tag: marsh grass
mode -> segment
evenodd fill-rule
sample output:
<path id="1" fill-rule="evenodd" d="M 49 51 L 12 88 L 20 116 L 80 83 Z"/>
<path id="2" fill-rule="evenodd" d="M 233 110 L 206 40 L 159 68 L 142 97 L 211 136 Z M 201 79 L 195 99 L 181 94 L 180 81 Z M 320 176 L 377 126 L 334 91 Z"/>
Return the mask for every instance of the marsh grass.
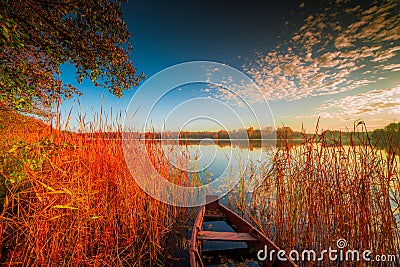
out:
<path id="1" fill-rule="evenodd" d="M 123 153 L 120 128 L 115 131 L 112 140 L 100 131 L 108 130 L 100 118 L 97 126 L 89 125 L 89 134 L 69 134 L 54 130 L 52 135 L 42 135 L 36 139 L 22 134 L 20 139 L 29 141 L 20 141 L 5 150 L 1 156 L 2 163 L 0 172 L 4 191 L 2 206 L 0 212 L 0 239 L 1 263 L 8 265 L 35 266 L 150 266 L 161 265 L 168 253 L 165 245 L 178 219 L 187 217 L 187 211 L 164 204 L 147 195 L 136 183 L 126 167 Z M 170 166 L 158 161 L 157 169 L 161 172 L 170 175 Z"/>
<path id="2" fill-rule="evenodd" d="M 7 143 L 1 155 L 0 177 L 2 190 L 0 216 L 0 262 L 5 265 L 38 266 L 48 265 L 85 266 L 149 266 L 164 265 L 175 256 L 171 254 L 178 247 L 180 256 L 189 247 L 184 233 L 187 229 L 188 221 L 195 216 L 196 209 L 184 209 L 166 205 L 147 195 L 137 184 L 127 168 L 122 148 L 121 115 L 115 118 L 97 115 L 92 123 L 85 122 L 85 116 L 78 116 L 79 134 L 62 132 L 55 129 L 37 132 L 21 130 L 13 143 Z M 370 249 L 375 254 L 397 254 L 400 250 L 399 219 L 400 188 L 398 146 L 389 144 L 389 152 L 376 149 L 366 135 L 352 134 L 350 145 L 343 145 L 340 138 L 331 141 L 329 132 L 319 133 L 305 135 L 301 144 L 291 142 L 289 136 L 281 136 L 280 144 L 268 168 L 264 169 L 261 185 L 251 193 L 247 192 L 247 179 L 241 179 L 237 188 L 228 197 L 229 203 L 282 248 L 287 250 L 296 249 L 300 251 L 307 249 L 321 251 L 330 247 L 335 248 L 337 239 L 342 238 L 348 240 L 348 248 L 361 250 Z M 146 144 L 149 158 L 159 173 L 173 182 L 185 186 L 198 184 L 200 179 L 171 167 L 159 142 L 150 139 Z M 247 177 L 256 177 L 254 168 L 243 166 Z M 69 116 L 62 124 L 59 120 L 55 125 L 68 128 Z M 319 265 L 336 266 L 333 262 L 325 261 Z M 183 167 L 187 155 L 183 154 L 180 158 Z M 299 262 L 305 267 L 311 262 Z M 389 137 L 385 144 L 392 142 Z M 135 175 L 147 175 L 139 172 Z"/>
<path id="3" fill-rule="evenodd" d="M 399 157 L 399 145 L 391 144 L 391 151 L 382 151 L 372 146 L 367 134 L 351 134 L 351 145 L 343 145 L 340 139 L 330 140 L 328 131 L 321 134 L 304 136 L 302 144 L 296 145 L 290 142 L 290 138 L 285 137 L 280 140 L 287 143 L 278 148 L 272 160 L 272 169 L 265 172 L 262 184 L 251 194 L 246 194 L 246 200 L 240 199 L 244 196 L 233 192 L 234 205 L 248 218 L 281 247 L 289 251 L 293 249 L 300 251 L 312 249 L 318 252 L 331 247 L 335 250 L 337 239 L 344 238 L 348 243 L 347 249 L 371 250 L 374 255 L 397 255 L 397 263 L 382 263 L 399 265 L 400 238 L 399 231 L 400 224 L 399 209 L 400 200 Z M 302 266 L 316 265 L 325 266 L 334 266 L 338 264 L 325 257 L 325 261 L 320 263 L 303 261 Z M 363 266 L 366 262 L 358 262 Z M 390 143 L 390 139 L 384 141 Z"/>

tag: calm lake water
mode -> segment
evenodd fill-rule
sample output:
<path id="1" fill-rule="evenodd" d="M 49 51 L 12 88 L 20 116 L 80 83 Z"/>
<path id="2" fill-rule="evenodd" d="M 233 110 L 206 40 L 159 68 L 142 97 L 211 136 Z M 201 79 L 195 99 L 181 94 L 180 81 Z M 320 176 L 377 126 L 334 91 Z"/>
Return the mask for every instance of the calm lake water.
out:
<path id="1" fill-rule="evenodd" d="M 198 175 L 202 180 L 202 184 L 206 184 L 219 179 L 226 181 L 238 180 L 241 176 L 249 180 L 249 173 L 255 174 L 251 179 L 255 184 L 251 185 L 256 187 L 261 178 L 261 174 L 270 169 L 271 165 L 271 159 L 276 151 L 276 140 L 218 140 L 205 139 L 201 140 L 170 140 L 162 141 L 163 149 L 170 163 L 179 169 L 189 171 L 193 176 Z M 384 159 L 386 156 L 386 151 L 378 149 Z M 343 146 L 343 150 L 347 150 L 350 146 Z M 395 159 L 400 162 L 399 155 Z M 251 191 L 251 188 L 247 188 Z"/>
<path id="2" fill-rule="evenodd" d="M 218 180 L 222 183 L 218 185 L 222 188 L 221 189 L 225 188 L 224 183 L 238 182 L 241 177 L 245 178 L 250 186 L 247 190 L 252 191 L 259 181 L 261 173 L 270 167 L 270 160 L 275 148 L 275 140 L 258 140 L 254 141 L 240 140 L 218 140 L 204 139 L 202 140 L 192 140 L 183 142 L 176 140 L 176 143 L 170 140 L 163 142 L 163 150 L 169 161 L 175 168 L 187 171 L 191 173 L 192 177 L 200 177 L 202 185 Z M 248 177 L 251 172 L 253 177 Z"/>
<path id="3" fill-rule="evenodd" d="M 245 142 L 241 140 L 210 140 L 192 140 L 173 144 L 169 142 L 163 143 L 163 149 L 169 160 L 169 162 L 179 169 L 189 171 L 193 177 L 199 177 L 203 186 L 217 180 L 220 182 L 214 186 L 223 191 L 227 188 L 233 183 L 237 184 L 242 177 L 246 180 L 246 185 L 245 192 L 250 193 L 260 185 L 265 175 L 271 168 L 271 159 L 276 151 L 275 140 L 267 140 L 262 145 L 260 141 L 252 142 Z M 400 226 L 400 213 L 396 210 L 395 217 Z M 386 158 L 386 151 L 377 149 L 381 153 L 383 161 Z M 397 205 L 391 199 L 391 206 L 396 207 Z M 341 149 L 348 150 L 350 146 L 343 146 Z M 226 198 L 220 200 L 226 204 Z M 395 159 L 400 162 L 399 155 Z M 338 150 L 333 148 L 326 148 L 329 149 Z M 380 163 L 384 165 L 384 161 Z M 301 148 L 301 145 L 296 148 Z"/>

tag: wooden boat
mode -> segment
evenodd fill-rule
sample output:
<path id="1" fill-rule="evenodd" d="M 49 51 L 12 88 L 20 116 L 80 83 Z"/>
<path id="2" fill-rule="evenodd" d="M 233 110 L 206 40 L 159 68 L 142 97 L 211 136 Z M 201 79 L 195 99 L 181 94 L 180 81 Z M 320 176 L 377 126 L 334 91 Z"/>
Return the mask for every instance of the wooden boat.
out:
<path id="1" fill-rule="evenodd" d="M 270 240 L 248 222 L 232 211 L 223 205 L 219 203 L 217 196 L 207 196 L 207 204 L 201 208 L 194 224 L 191 237 L 190 248 L 190 263 L 191 267 L 215 266 L 267 266 L 286 267 L 297 266 L 286 254 L 278 256 L 279 248 Z M 260 260 L 258 255 L 262 255 Z"/>

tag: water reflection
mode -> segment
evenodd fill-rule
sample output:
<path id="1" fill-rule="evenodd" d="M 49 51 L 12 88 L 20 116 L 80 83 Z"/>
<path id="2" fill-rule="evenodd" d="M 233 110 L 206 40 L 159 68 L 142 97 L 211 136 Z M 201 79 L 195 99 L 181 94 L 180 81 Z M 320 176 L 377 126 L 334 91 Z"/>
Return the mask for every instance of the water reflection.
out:
<path id="1" fill-rule="evenodd" d="M 274 139 L 254 139 L 250 140 L 246 139 L 206 139 L 207 141 L 205 144 L 204 139 L 162 139 L 157 141 L 161 142 L 165 145 L 173 145 L 186 146 L 199 145 L 201 142 L 205 145 L 216 145 L 221 148 L 228 147 L 232 147 L 242 149 L 248 149 L 251 151 L 263 148 L 267 148 L 267 149 L 275 147 L 277 141 Z M 300 139 L 298 143 L 301 143 Z"/>
<path id="2" fill-rule="evenodd" d="M 222 191 L 233 183 L 237 184 L 242 178 L 246 183 L 246 191 L 253 191 L 261 181 L 263 171 L 270 166 L 271 159 L 275 149 L 275 140 L 258 140 L 254 141 L 242 140 L 220 140 L 215 140 L 207 139 L 206 141 L 202 140 L 163 140 L 162 145 L 165 156 L 173 167 L 181 171 L 188 171 L 192 180 L 196 180 L 202 185 L 206 185 L 213 182 L 213 186 Z"/>

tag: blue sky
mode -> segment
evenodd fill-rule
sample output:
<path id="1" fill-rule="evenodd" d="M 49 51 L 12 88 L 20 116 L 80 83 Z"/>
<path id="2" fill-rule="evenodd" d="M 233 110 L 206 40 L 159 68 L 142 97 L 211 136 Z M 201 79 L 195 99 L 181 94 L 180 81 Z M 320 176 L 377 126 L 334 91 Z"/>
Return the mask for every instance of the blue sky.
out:
<path id="1" fill-rule="evenodd" d="M 276 125 L 286 125 L 298 130 L 303 126 L 311 132 L 320 116 L 320 129 L 351 129 L 355 120 L 363 118 L 369 129 L 380 127 L 399 119 L 400 108 L 400 4 L 397 0 L 389 1 L 303 1 L 283 0 L 272 3 L 257 1 L 131 1 L 123 6 L 123 13 L 129 29 L 133 34 L 132 43 L 135 50 L 131 57 L 139 72 L 144 72 L 148 78 L 160 71 L 176 64 L 196 60 L 219 62 L 238 69 L 254 80 L 271 108 Z M 87 121 L 92 120 L 93 114 L 100 111 L 100 105 L 105 112 L 124 113 L 137 88 L 125 92 L 124 97 L 120 99 L 86 81 L 81 84 L 75 82 L 72 68 L 66 65 L 63 69 L 63 80 L 77 86 L 84 94 L 79 100 Z M 194 84 L 173 90 L 154 111 L 154 125 L 161 124 L 167 114 L 181 102 L 198 97 L 214 98 L 234 106 L 236 99 L 204 84 Z M 66 115 L 72 107 L 73 118 L 69 124 L 77 126 L 76 117 L 80 111 L 76 99 L 63 102 L 62 111 Z M 264 101 L 258 95 L 239 88 L 237 93 L 252 101 L 255 106 Z M 191 128 L 218 129 L 215 124 L 204 121 Z M 230 114 L 219 111 L 215 112 L 229 121 Z M 247 127 L 253 123 L 250 119 L 244 119 Z M 181 119 L 178 113 L 174 120 L 179 123 Z M 150 91 L 148 101 L 154 101 Z M 205 110 L 213 104 L 204 104 Z M 171 128 L 180 128 L 176 122 Z"/>

